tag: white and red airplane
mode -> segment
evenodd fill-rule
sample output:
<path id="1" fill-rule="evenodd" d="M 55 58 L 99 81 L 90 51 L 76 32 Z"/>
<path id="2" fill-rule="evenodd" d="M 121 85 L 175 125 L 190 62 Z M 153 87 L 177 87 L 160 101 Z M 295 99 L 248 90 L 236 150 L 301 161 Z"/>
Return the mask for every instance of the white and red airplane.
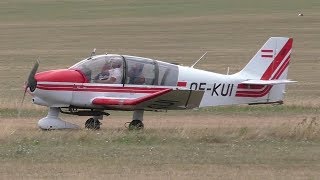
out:
<path id="1" fill-rule="evenodd" d="M 282 103 L 285 91 L 285 84 L 295 82 L 287 79 L 288 67 L 291 57 L 293 39 L 284 37 L 271 37 L 240 72 L 230 75 L 220 74 L 192 68 L 201 58 L 191 67 L 182 66 L 161 61 L 140 57 L 114 54 L 92 55 L 67 69 L 60 69 L 36 73 L 40 64 L 36 63 L 30 74 L 25 88 L 33 97 L 34 104 L 50 107 L 47 116 L 38 121 L 38 126 L 42 129 L 53 129 L 80 128 L 76 125 L 62 120 L 57 116 L 61 113 L 83 116 L 93 116 L 85 122 L 85 127 L 91 129 L 99 129 L 103 115 L 109 115 L 105 110 L 133 111 L 133 118 L 129 125 L 130 129 L 143 128 L 143 111 L 172 110 L 182 110 L 200 107 L 242 104 L 257 104 Z"/>

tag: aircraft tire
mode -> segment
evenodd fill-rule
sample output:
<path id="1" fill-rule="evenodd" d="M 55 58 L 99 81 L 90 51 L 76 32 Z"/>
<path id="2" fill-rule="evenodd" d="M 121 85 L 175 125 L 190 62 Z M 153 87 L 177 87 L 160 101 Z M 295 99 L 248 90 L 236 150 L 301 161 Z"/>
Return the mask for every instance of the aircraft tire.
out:
<path id="1" fill-rule="evenodd" d="M 144 124 L 143 123 L 141 120 L 132 120 L 129 125 L 129 130 L 139 130 L 144 128 Z"/>
<path id="2" fill-rule="evenodd" d="M 93 130 L 99 130 L 100 128 L 101 122 L 98 122 L 100 121 L 93 119 L 95 118 L 89 118 L 85 123 L 85 128 Z"/>

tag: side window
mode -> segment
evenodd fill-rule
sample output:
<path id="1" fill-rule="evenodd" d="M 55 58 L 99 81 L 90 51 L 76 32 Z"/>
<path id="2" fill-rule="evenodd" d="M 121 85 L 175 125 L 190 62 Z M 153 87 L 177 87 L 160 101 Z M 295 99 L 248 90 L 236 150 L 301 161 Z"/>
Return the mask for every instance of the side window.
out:
<path id="1" fill-rule="evenodd" d="M 126 79 L 126 84 L 149 85 L 153 85 L 155 82 L 155 66 L 153 62 L 148 59 L 134 58 L 126 57 L 127 66 Z"/>
<path id="2" fill-rule="evenodd" d="M 159 70 L 159 77 L 158 81 L 159 85 L 166 86 L 175 86 L 177 85 L 178 77 L 178 67 L 174 65 L 166 63 L 160 62 L 158 62 Z"/>
<path id="3" fill-rule="evenodd" d="M 144 67 L 144 64 L 136 61 L 131 60 L 127 60 L 127 64 L 126 82 L 124 83 L 129 84 L 144 84 L 145 82 L 144 75 L 143 77 L 142 71 Z"/>
<path id="4" fill-rule="evenodd" d="M 155 76 L 155 65 L 151 63 L 148 63 L 144 64 L 144 67 L 142 73 L 145 79 L 145 84 L 148 85 L 152 85 L 154 84 Z"/>
<path id="5" fill-rule="evenodd" d="M 91 82 L 96 83 L 115 84 L 122 84 L 123 70 L 123 60 L 121 56 L 106 56 L 95 60 L 100 62 L 100 65 L 97 67 L 92 69 L 92 78 Z"/>
<path id="6" fill-rule="evenodd" d="M 123 64 L 124 60 L 121 56 L 113 55 L 99 55 L 91 59 L 87 59 L 69 68 L 71 69 L 75 69 L 81 71 L 91 83 L 96 83 L 117 84 L 122 84 L 123 76 Z"/>

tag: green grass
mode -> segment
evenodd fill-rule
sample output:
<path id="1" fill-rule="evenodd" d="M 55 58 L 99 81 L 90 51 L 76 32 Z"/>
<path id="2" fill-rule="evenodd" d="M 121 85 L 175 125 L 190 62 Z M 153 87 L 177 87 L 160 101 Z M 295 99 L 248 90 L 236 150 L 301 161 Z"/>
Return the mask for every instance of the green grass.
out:
<path id="1" fill-rule="evenodd" d="M 304 139 L 286 138 L 276 135 L 270 136 L 261 131 L 259 136 L 251 137 L 252 129 L 243 130 L 243 127 L 238 129 L 209 129 L 203 130 L 200 134 L 197 129 L 151 129 L 143 131 L 131 131 L 120 129 L 107 129 L 103 131 L 42 131 L 26 133 L 27 132 L 15 132 L 1 138 L 1 153 L 2 158 L 34 158 L 37 156 L 45 156 L 49 150 L 54 155 L 45 161 L 51 161 L 60 156 L 68 156 L 72 157 L 74 153 L 92 153 L 93 157 L 96 157 L 103 152 L 111 154 L 108 149 L 112 152 L 116 153 L 115 149 L 121 149 L 120 152 L 124 154 L 126 150 L 132 149 L 132 152 L 140 152 L 136 149 L 144 149 L 144 153 L 150 148 L 154 147 L 168 149 L 180 148 L 186 151 L 181 156 L 187 155 L 194 152 L 190 149 L 200 146 L 202 150 L 209 150 L 213 147 L 224 148 L 228 149 L 230 146 L 234 145 L 240 148 L 244 148 L 250 144 L 254 146 L 286 146 L 290 149 L 295 146 L 303 146 L 318 147 L 319 137 L 316 139 Z M 205 155 L 200 153 L 203 157 L 199 161 L 209 161 L 213 163 L 217 157 L 213 154 L 206 160 Z M 76 160 L 81 160 L 81 156 L 74 154 Z M 252 147 L 252 151 L 256 152 L 261 149 Z M 287 137 L 291 136 L 296 132 L 292 131 Z M 217 150 L 217 153 L 223 153 L 224 151 Z M 69 148 L 69 152 L 64 150 Z M 250 162 L 254 163 L 252 158 Z M 232 131 L 233 133 L 226 135 Z M 169 152 L 162 154 L 163 156 Z M 260 152 L 262 157 L 263 152 Z M 81 147 L 85 147 L 83 150 Z M 313 153 L 317 153 L 315 150 Z"/>
<path id="2" fill-rule="evenodd" d="M 295 168 L 308 172 L 304 177 L 313 178 L 317 176 L 319 157 L 319 133 L 318 140 L 272 137 L 260 132 L 260 136 L 250 137 L 251 129 L 245 131 L 241 128 L 237 130 L 209 129 L 200 131 L 193 129 L 154 129 L 142 131 L 130 131 L 119 129 L 107 129 L 103 131 L 58 131 L 16 132 L 0 137 L 0 162 L 5 165 L 0 167 L 0 171 L 4 171 L 11 177 L 27 176 L 33 178 L 46 176 L 45 174 L 37 172 L 39 165 L 43 167 L 40 171 L 52 173 L 48 177 L 52 178 L 56 176 L 62 178 L 68 177 L 73 170 L 80 171 L 75 177 L 90 176 L 99 178 L 112 174 L 121 174 L 126 177 L 141 175 L 145 178 L 150 175 L 160 178 L 168 177 L 165 173 L 171 172 L 170 177 L 179 177 L 185 172 L 192 173 L 196 177 L 207 178 L 224 173 L 213 173 L 211 168 L 216 168 L 222 166 L 222 170 L 229 170 L 235 167 L 242 168 L 249 167 L 258 170 L 252 174 L 248 174 L 244 177 L 265 177 L 258 171 L 260 166 L 265 167 L 264 171 L 286 177 L 286 173 L 274 171 L 276 169 L 293 173 Z M 21 168 L 17 173 L 11 175 L 7 165 L 15 165 Z M 88 172 L 83 172 L 84 167 L 95 167 Z M 235 178 L 235 174 L 230 174 L 225 177 Z M 289 177 L 296 178 L 301 176 L 294 177 L 291 173 Z"/>
<path id="3" fill-rule="evenodd" d="M 161 17 L 165 18 L 170 17 L 185 17 L 213 15 L 222 13 L 229 14 L 236 14 L 269 13 L 297 12 L 297 11 L 316 8 L 320 3 L 315 0 L 304 2 L 298 0 L 290 1 L 291 0 L 278 1 L 274 0 L 270 1 L 262 1 L 248 0 L 244 1 L 220 0 L 203 0 L 199 1 L 191 0 L 157 1 L 137 0 L 131 1 L 127 0 L 123 1 L 104 1 L 100 0 L 90 1 L 77 1 L 73 0 L 65 1 L 43 1 L 37 0 L 27 1 L 15 0 L 13 1 L 1 3 L 0 20 L 7 21 L 19 21 L 24 20 L 29 21 L 53 21 L 76 20 L 110 18 L 137 17 Z"/>
<path id="4" fill-rule="evenodd" d="M 284 116 L 288 115 L 292 116 L 299 115 L 312 115 L 316 116 L 320 113 L 320 109 L 317 107 L 304 106 L 292 105 L 253 105 L 251 106 L 245 105 L 241 106 L 231 106 L 211 107 L 203 108 L 188 110 L 177 111 L 157 112 L 145 112 L 149 115 L 156 114 L 164 114 L 167 116 L 178 116 L 190 114 L 191 115 L 199 115 L 203 114 L 214 115 L 223 115 L 234 116 L 238 115 L 243 116 Z M 22 108 L 20 111 L 20 117 L 26 117 L 24 118 L 35 117 L 42 117 L 46 115 L 48 111 L 48 109 L 44 107 L 35 109 L 31 108 Z M 17 118 L 19 115 L 19 111 L 17 107 L 11 107 L 7 108 L 3 107 L 0 110 L 0 118 Z M 105 110 L 110 113 L 114 116 L 125 115 L 131 116 L 132 112 L 123 112 L 111 111 Z"/>
<path id="5" fill-rule="evenodd" d="M 202 112 L 208 112 L 216 114 L 240 115 L 247 115 L 260 116 L 264 115 L 273 116 L 280 116 L 287 115 L 292 114 L 290 115 L 303 114 L 315 114 L 315 115 L 320 113 L 320 109 L 317 107 L 302 106 L 294 105 L 253 105 L 249 106 L 245 105 L 243 106 L 234 106 L 216 107 L 202 108 L 197 111 Z"/>

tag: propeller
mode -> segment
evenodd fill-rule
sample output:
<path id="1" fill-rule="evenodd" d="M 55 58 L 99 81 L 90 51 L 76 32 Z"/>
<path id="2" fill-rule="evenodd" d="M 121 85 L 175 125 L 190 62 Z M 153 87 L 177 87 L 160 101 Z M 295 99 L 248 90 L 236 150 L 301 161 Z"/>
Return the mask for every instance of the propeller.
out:
<path id="1" fill-rule="evenodd" d="M 34 65 L 30 73 L 29 74 L 28 78 L 25 84 L 25 87 L 23 96 L 21 104 L 24 102 L 25 96 L 25 95 L 26 94 L 28 87 L 32 93 L 36 88 L 37 84 L 36 78 L 35 80 L 35 75 L 39 66 L 39 61 L 37 60 Z"/>

